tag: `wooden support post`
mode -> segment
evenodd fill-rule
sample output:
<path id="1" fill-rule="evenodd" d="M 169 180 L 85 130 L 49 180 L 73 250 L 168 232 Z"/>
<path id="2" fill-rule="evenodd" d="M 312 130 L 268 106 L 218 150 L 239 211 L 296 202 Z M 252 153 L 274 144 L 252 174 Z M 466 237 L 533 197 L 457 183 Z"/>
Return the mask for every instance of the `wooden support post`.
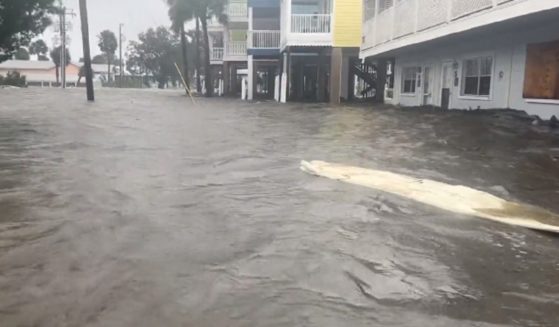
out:
<path id="1" fill-rule="evenodd" d="M 331 60 L 330 85 L 330 101 L 332 104 L 336 104 L 340 103 L 341 91 L 342 75 L 343 53 L 343 49 L 338 47 L 332 49 Z"/>

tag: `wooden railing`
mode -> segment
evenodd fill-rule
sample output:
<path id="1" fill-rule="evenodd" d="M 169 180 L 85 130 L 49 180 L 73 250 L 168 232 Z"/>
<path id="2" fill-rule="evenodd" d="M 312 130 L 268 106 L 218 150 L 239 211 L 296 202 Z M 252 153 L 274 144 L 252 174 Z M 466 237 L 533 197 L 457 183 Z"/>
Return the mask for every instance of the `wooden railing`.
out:
<path id="1" fill-rule="evenodd" d="M 280 47 L 280 31 L 276 30 L 255 30 L 253 31 L 249 31 L 248 38 L 248 47 L 255 49 L 276 49 Z"/>
<path id="2" fill-rule="evenodd" d="M 225 53 L 229 56 L 246 56 L 247 54 L 247 42 L 245 41 L 229 41 L 227 45 L 227 53 Z"/>
<path id="3" fill-rule="evenodd" d="M 227 8 L 226 12 L 227 16 L 234 18 L 243 18 L 248 17 L 248 6 L 246 1 L 230 1 L 227 6 Z"/>
<path id="4" fill-rule="evenodd" d="M 213 61 L 221 61 L 223 60 L 224 52 L 224 48 L 222 47 L 214 47 L 211 49 L 210 56 L 210 60 Z"/>
<path id="5" fill-rule="evenodd" d="M 367 0 L 366 5 L 364 45 L 368 47 L 375 46 L 407 35 L 416 33 L 429 28 L 459 20 L 464 17 L 514 2 L 519 0 L 396 0 L 389 2 L 382 0 Z M 383 4 L 388 4 L 388 6 L 383 6 Z"/>
<path id="6" fill-rule="evenodd" d="M 331 14 L 291 14 L 291 33 L 331 33 Z"/>

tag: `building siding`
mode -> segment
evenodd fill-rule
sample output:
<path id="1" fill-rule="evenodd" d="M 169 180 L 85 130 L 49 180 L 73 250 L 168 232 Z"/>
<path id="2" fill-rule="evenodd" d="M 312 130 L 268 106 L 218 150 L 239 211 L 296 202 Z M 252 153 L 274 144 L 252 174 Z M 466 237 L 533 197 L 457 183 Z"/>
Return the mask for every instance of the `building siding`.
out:
<path id="1" fill-rule="evenodd" d="M 362 25 L 362 0 L 334 0 L 333 35 L 333 45 L 336 47 L 358 47 L 361 45 Z"/>
<path id="2" fill-rule="evenodd" d="M 554 41 L 559 40 L 559 34 L 550 34 L 545 31 L 559 29 L 559 21 L 551 25 L 547 24 L 537 29 L 520 27 L 507 33 L 496 33 L 484 34 L 483 39 L 458 41 L 450 40 L 444 44 L 427 50 L 413 52 L 396 56 L 396 63 L 394 92 L 395 96 L 391 103 L 406 106 L 416 106 L 422 104 L 422 95 L 419 91 L 412 95 L 401 94 L 403 68 L 415 66 L 431 66 L 433 75 L 432 85 L 433 99 L 433 105 L 440 106 L 441 99 L 442 63 L 450 61 L 459 64 L 456 70 L 459 77 L 459 84 L 451 88 L 451 94 L 450 105 L 452 109 L 476 109 L 509 108 L 521 110 L 547 119 L 554 115 L 559 116 L 559 102 L 545 103 L 523 98 L 527 45 L 531 43 Z M 463 59 L 474 57 L 481 55 L 488 55 L 493 57 L 493 73 L 491 85 L 491 95 L 485 99 L 461 96 L 462 84 Z"/>

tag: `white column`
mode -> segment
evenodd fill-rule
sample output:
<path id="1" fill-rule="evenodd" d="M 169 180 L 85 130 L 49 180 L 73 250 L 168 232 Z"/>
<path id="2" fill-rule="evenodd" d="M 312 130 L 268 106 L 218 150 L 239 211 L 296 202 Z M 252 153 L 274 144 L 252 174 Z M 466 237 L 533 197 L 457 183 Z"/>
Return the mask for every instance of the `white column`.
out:
<path id="1" fill-rule="evenodd" d="M 248 24 L 247 43 L 247 48 L 252 48 L 253 46 L 253 32 L 252 34 L 253 28 L 253 9 L 254 8 L 250 7 L 248 9 Z"/>
<path id="2" fill-rule="evenodd" d="M 251 32 L 253 29 L 253 9 L 254 8 L 250 7 L 248 9 L 248 28 Z"/>
<path id="3" fill-rule="evenodd" d="M 255 74 L 254 70 L 254 66 L 253 55 L 249 55 L 248 58 L 248 77 L 247 75 L 248 81 L 248 100 L 253 100 L 254 92 L 254 74 Z"/>
<path id="4" fill-rule="evenodd" d="M 292 11 L 292 0 L 286 0 L 287 2 L 287 38 L 289 38 L 289 34 L 291 33 L 291 29 Z"/>
<path id="5" fill-rule="evenodd" d="M 288 81 L 287 83 L 288 77 L 287 73 L 288 69 L 288 54 L 284 52 L 283 57 L 283 71 L 281 77 L 281 87 L 280 102 L 282 103 L 286 103 L 287 101 L 287 91 Z"/>
<path id="6" fill-rule="evenodd" d="M 223 32 L 223 43 L 224 47 L 223 60 L 225 60 L 225 57 L 229 55 L 228 53 L 229 51 L 228 46 L 229 48 L 229 38 L 230 36 L 229 29 L 226 27 Z"/>

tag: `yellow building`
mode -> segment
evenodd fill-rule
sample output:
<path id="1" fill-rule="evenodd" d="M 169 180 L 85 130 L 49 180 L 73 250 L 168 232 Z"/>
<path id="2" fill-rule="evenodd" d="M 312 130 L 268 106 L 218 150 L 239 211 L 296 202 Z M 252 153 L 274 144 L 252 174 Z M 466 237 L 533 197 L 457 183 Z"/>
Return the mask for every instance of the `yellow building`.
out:
<path id="1" fill-rule="evenodd" d="M 345 100 L 350 100 L 353 96 L 353 78 L 355 64 L 358 59 L 362 36 L 363 5 L 362 0 L 281 0 L 281 42 L 280 50 L 282 54 L 281 83 L 281 91 L 280 100 L 331 102 L 335 103 Z"/>
<path id="2" fill-rule="evenodd" d="M 333 7 L 333 47 L 360 47 L 362 39 L 362 20 L 363 14 L 362 7 L 363 9 L 362 0 L 334 0 Z"/>

